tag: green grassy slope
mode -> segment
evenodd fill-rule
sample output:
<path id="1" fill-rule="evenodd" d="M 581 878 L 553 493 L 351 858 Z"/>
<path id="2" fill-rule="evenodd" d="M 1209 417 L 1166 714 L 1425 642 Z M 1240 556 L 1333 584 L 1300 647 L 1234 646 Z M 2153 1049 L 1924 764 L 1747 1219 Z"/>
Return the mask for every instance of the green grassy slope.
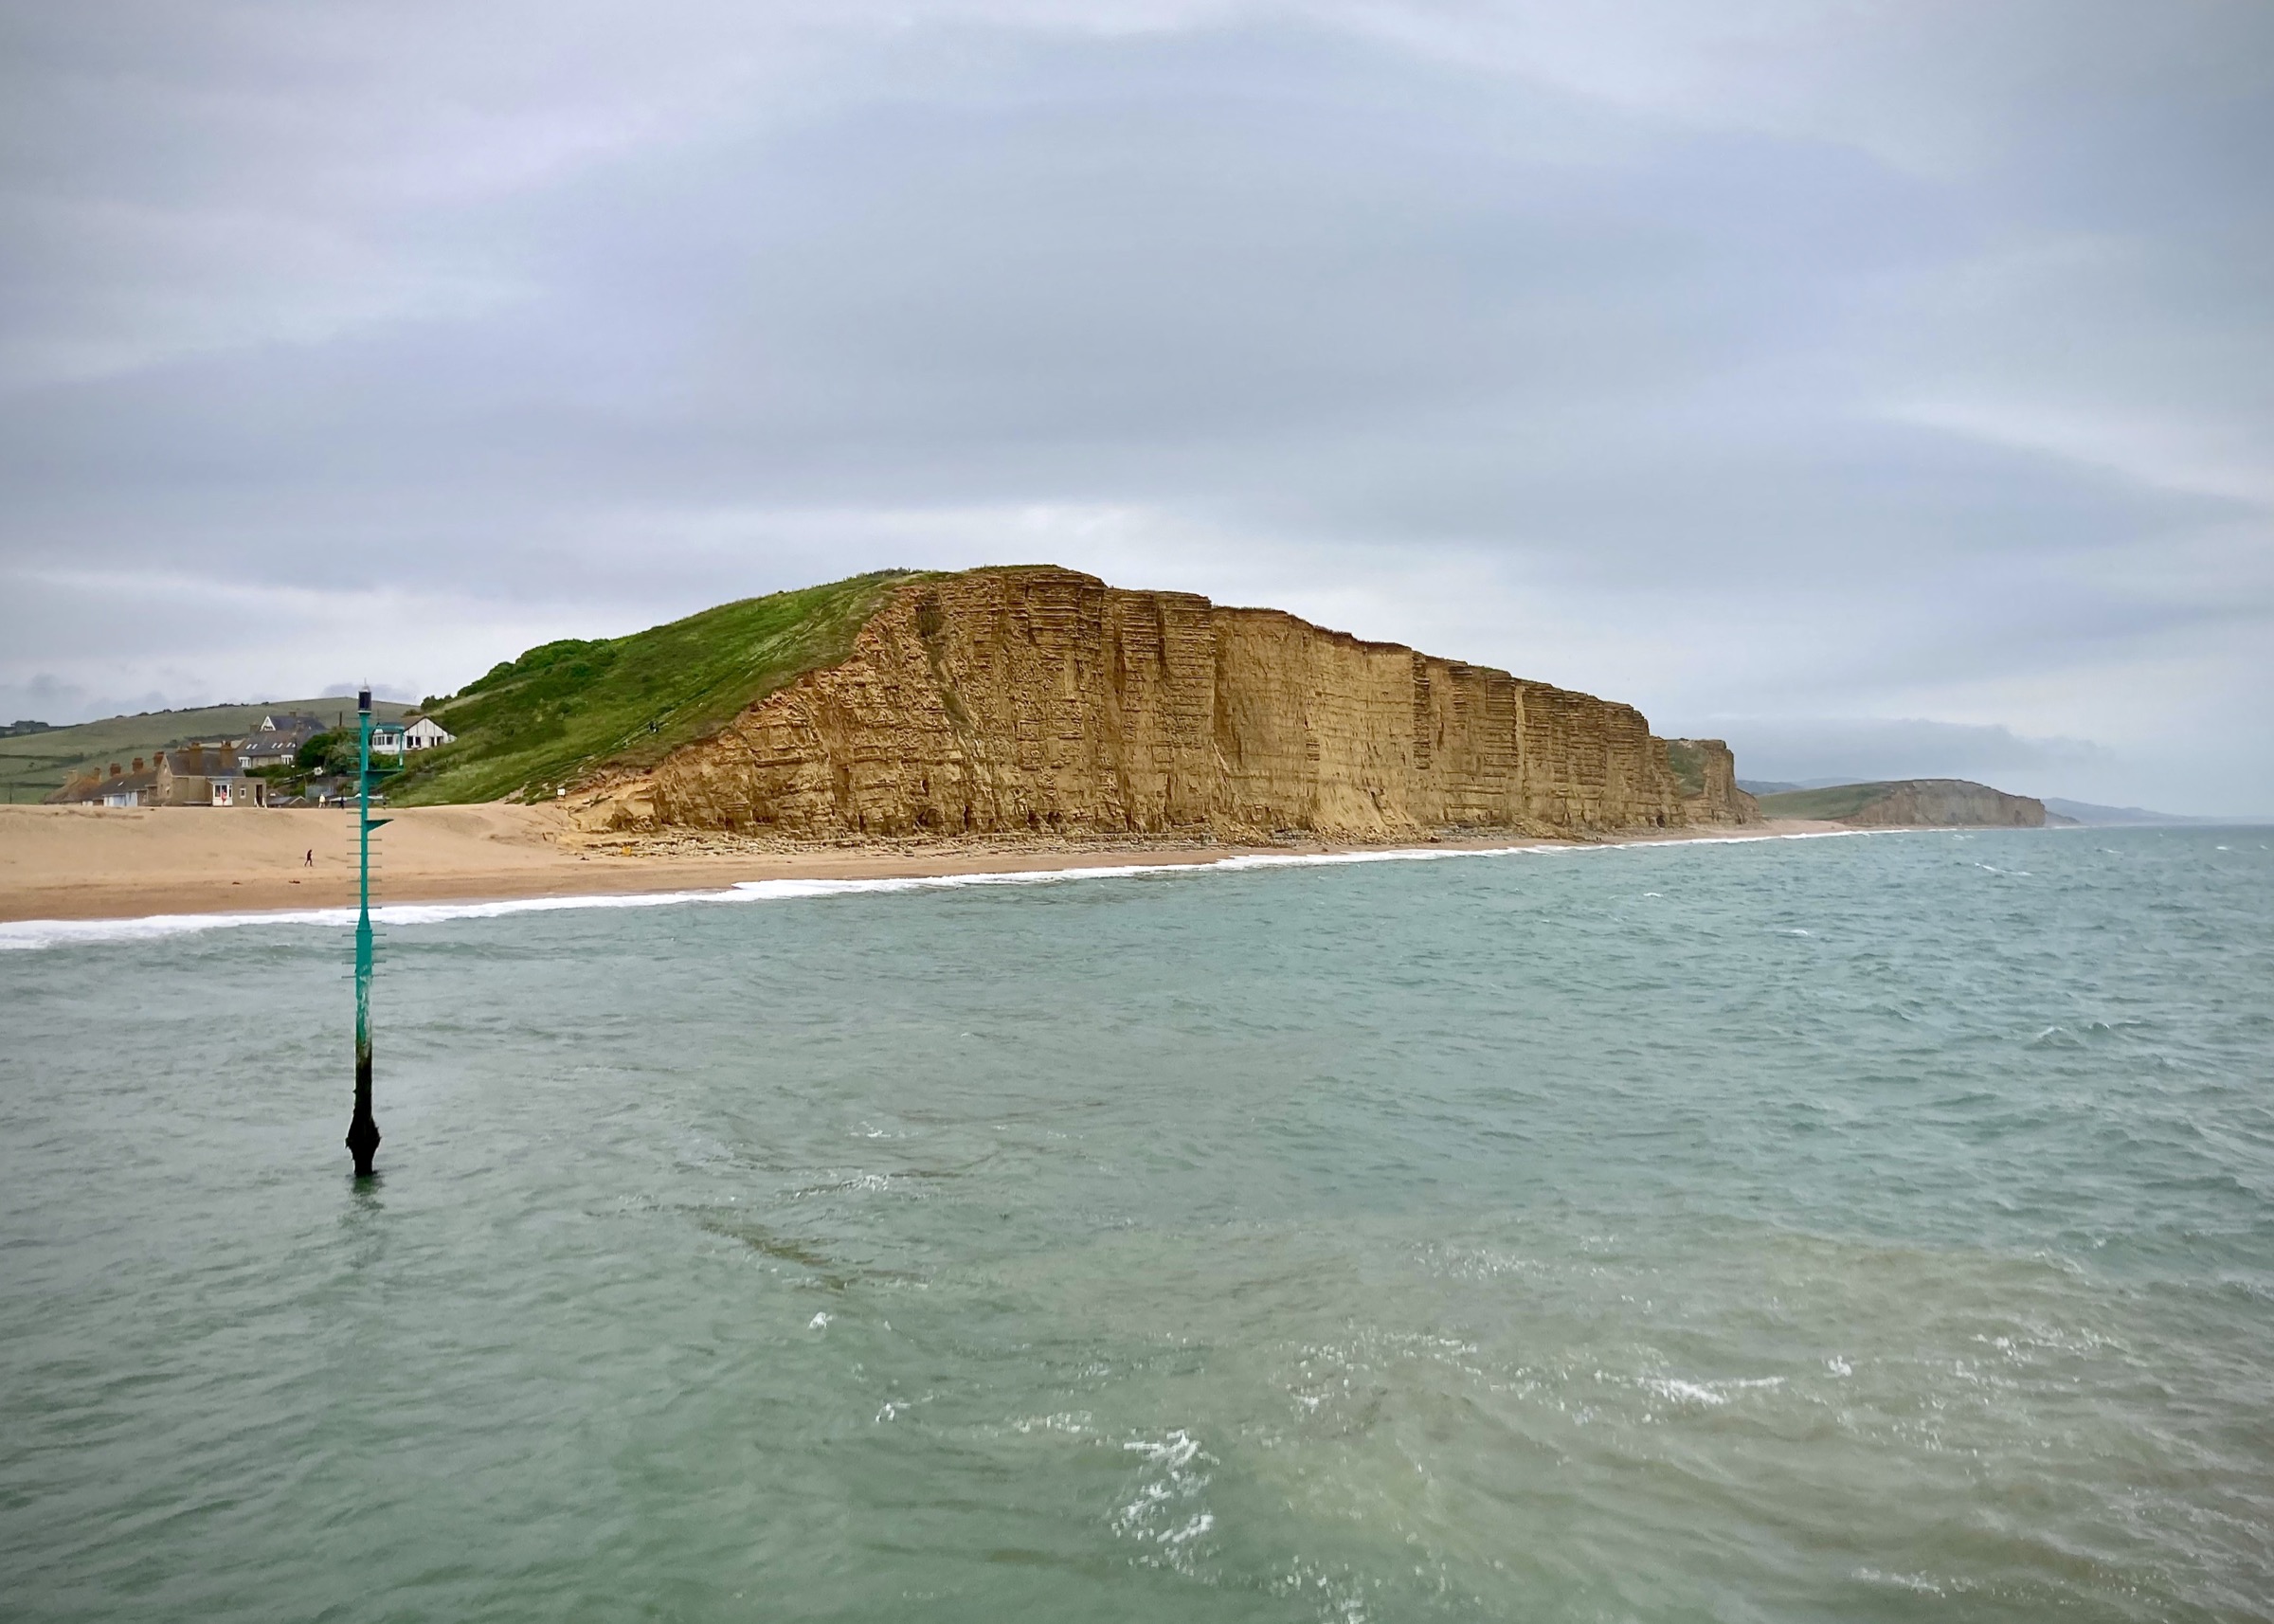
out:
<path id="1" fill-rule="evenodd" d="M 458 741 L 421 756 L 387 791 L 392 804 L 476 802 L 518 795 L 535 798 L 605 766 L 644 767 L 684 744 L 714 732 L 746 707 L 803 674 L 843 659 L 860 627 L 909 572 L 886 571 L 822 586 L 724 604 L 674 623 L 617 639 L 547 643 L 496 668 L 430 713 Z"/>
<path id="2" fill-rule="evenodd" d="M 1890 791 L 1895 786 L 1884 781 L 1783 792 L 1758 797 L 1762 815 L 1769 818 L 1834 821 L 1848 818 Z"/>
<path id="3" fill-rule="evenodd" d="M 192 742 L 242 737 L 255 728 L 263 714 L 282 711 L 306 712 L 331 722 L 335 716 L 352 722 L 355 702 L 351 696 L 280 700 L 257 705 L 216 706 L 125 715 L 0 740 L 0 802 L 37 803 L 81 767 L 129 765 L 133 758 Z M 411 713 L 409 706 L 375 701 L 374 712 L 382 720 L 397 720 Z"/>
<path id="4" fill-rule="evenodd" d="M 1687 740 L 1667 740 L 1669 766 L 1681 795 L 1688 799 L 1703 795 L 1705 788 L 1705 754 Z"/>

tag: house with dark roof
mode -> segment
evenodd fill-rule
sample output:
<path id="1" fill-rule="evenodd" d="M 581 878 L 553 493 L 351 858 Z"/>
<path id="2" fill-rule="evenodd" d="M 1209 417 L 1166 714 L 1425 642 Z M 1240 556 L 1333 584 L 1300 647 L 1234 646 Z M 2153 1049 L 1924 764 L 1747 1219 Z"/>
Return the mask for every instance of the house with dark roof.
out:
<path id="1" fill-rule="evenodd" d="M 116 807 L 131 807 L 151 804 L 156 779 L 155 766 L 136 756 L 128 769 L 117 763 L 109 764 L 107 775 L 99 768 L 76 775 L 45 799 L 52 803 L 99 804 Z"/>
<path id="2" fill-rule="evenodd" d="M 236 748 L 229 745 L 194 744 L 178 749 L 162 750 L 147 761 L 134 757 L 131 769 L 112 762 L 106 774 L 98 769 L 77 774 L 46 799 L 51 803 L 117 806 L 254 806 L 266 804 L 267 782 L 247 776 Z"/>
<path id="3" fill-rule="evenodd" d="M 153 797 L 146 803 L 162 806 L 242 806 L 265 804 L 266 782 L 247 776 L 235 746 L 192 744 L 182 749 L 159 751 L 156 760 L 156 781 Z"/>
<path id="4" fill-rule="evenodd" d="M 325 730 L 320 718 L 306 713 L 278 713 L 263 716 L 261 722 L 239 745 L 240 761 L 248 772 L 268 767 L 288 766 L 294 763 L 301 747 Z"/>

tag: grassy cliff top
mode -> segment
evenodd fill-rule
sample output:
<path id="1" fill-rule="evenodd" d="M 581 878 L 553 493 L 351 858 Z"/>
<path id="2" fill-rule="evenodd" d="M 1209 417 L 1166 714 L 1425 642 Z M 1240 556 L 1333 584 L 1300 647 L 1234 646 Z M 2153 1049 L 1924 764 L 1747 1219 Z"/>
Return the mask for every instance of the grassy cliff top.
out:
<path id="1" fill-rule="evenodd" d="M 1703 794 L 1706 786 L 1705 754 L 1693 741 L 1679 739 L 1669 739 L 1665 741 L 1670 769 L 1676 781 L 1679 793 L 1686 798 L 1694 798 Z"/>
<path id="2" fill-rule="evenodd" d="M 1759 796 L 1757 800 L 1764 817 L 1834 821 L 1850 817 L 1899 787 L 1896 783 L 1885 781 L 1836 785 L 1823 788 L 1795 790 Z"/>
<path id="3" fill-rule="evenodd" d="M 645 767 L 678 747 L 714 732 L 747 707 L 804 674 L 843 660 L 859 630 L 909 571 L 883 571 L 821 586 L 731 603 L 623 638 L 549 642 L 494 669 L 428 713 L 458 740 L 424 755 L 387 790 L 395 804 L 478 802 L 517 795 L 536 798 L 604 767 Z"/>

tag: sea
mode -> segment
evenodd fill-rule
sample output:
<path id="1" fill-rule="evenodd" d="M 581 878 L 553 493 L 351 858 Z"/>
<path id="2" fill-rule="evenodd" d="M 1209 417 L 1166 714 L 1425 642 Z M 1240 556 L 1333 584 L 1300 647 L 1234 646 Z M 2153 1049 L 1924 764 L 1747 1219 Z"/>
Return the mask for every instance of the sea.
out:
<path id="1" fill-rule="evenodd" d="M 649 903 L 389 909 L 374 991 L 381 1175 L 349 1177 L 352 938 L 339 915 L 0 927 L 0 1616 L 29 1620 L 2122 1620 L 2274 1619 L 2274 830 L 2176 828 L 1904 833 L 1218 865 L 982 880 L 752 886 Z"/>

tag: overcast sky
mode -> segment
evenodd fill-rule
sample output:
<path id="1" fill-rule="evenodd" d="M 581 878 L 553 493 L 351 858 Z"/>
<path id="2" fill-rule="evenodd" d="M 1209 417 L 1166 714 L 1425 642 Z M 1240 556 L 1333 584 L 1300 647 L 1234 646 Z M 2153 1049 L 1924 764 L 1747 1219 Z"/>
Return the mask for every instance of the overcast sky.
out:
<path id="1" fill-rule="evenodd" d="M 1751 777 L 1962 773 L 2015 789 L 2208 812 L 2274 808 L 2274 4 L 2174 0 L 1908 3 L 1320 4 L 478 0 L 10 3 L 0 13 L 0 720 L 294 695 L 364 678 L 404 696 L 448 691 L 538 641 L 623 632 L 724 600 L 879 568 L 1055 560 L 1128 586 L 1194 589 L 1635 702 L 1662 731 L 1729 735 Z"/>

